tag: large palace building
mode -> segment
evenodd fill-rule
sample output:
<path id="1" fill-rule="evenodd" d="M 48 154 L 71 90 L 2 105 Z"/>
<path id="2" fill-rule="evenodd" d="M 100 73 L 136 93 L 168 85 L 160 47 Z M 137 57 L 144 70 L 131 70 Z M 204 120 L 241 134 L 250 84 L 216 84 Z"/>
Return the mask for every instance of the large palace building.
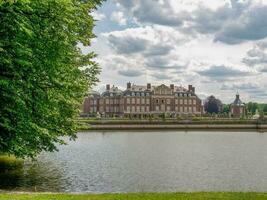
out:
<path id="1" fill-rule="evenodd" d="M 145 86 L 135 85 L 127 82 L 127 89 L 123 91 L 114 86 L 106 85 L 106 91 L 101 94 L 97 92 L 91 92 L 84 102 L 81 115 L 84 116 L 93 116 L 100 115 L 104 117 L 123 116 L 142 116 L 166 114 L 173 117 L 181 115 L 200 115 L 202 112 L 202 105 L 201 101 L 198 97 L 195 92 L 195 87 L 189 84 L 188 89 L 186 89 L 180 86 L 176 86 L 173 84 L 167 86 L 163 84 L 158 86 L 153 86 L 149 83 Z"/>

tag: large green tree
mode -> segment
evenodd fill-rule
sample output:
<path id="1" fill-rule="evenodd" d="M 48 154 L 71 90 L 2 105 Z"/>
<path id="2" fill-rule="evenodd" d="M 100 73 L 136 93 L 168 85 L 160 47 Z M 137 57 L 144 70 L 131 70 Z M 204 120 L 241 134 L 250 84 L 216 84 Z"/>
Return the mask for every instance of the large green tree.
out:
<path id="1" fill-rule="evenodd" d="M 85 95 L 88 90 L 97 80 L 96 76 L 100 70 L 98 65 L 92 60 L 95 56 L 95 53 L 83 54 L 79 46 L 86 46 L 90 45 L 90 40 L 95 36 L 92 32 L 94 25 L 94 20 L 90 14 L 101 2 L 101 0 L 0 0 L 0 152 L 15 155 L 19 157 L 34 157 L 42 151 L 55 151 L 58 143 L 64 143 L 62 136 L 68 136 L 74 139 L 77 126 L 75 120 L 79 112 L 79 108 Z"/>

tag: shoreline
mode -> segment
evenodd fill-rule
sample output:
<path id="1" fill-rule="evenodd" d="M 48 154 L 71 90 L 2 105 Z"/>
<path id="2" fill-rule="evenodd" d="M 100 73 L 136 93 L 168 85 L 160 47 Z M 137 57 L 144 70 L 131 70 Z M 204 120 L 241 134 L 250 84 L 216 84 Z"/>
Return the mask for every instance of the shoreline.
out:
<path id="1" fill-rule="evenodd" d="M 109 131 L 130 130 L 167 130 L 186 131 L 200 131 L 198 130 L 212 131 L 248 131 L 267 132 L 267 124 L 166 124 L 162 123 L 160 124 L 89 124 L 88 127 L 84 127 L 79 130 L 80 131 Z"/>

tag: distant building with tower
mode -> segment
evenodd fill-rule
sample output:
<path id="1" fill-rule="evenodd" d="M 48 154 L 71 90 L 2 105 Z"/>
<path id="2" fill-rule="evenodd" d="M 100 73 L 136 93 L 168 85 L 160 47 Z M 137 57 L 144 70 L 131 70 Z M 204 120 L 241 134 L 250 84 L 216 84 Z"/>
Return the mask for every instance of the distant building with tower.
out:
<path id="1" fill-rule="evenodd" d="M 232 117 L 237 118 L 238 118 L 242 117 L 246 115 L 246 108 L 245 104 L 241 101 L 240 96 L 239 94 L 236 94 L 236 97 L 233 103 L 231 103 L 230 108 L 230 112 Z"/>

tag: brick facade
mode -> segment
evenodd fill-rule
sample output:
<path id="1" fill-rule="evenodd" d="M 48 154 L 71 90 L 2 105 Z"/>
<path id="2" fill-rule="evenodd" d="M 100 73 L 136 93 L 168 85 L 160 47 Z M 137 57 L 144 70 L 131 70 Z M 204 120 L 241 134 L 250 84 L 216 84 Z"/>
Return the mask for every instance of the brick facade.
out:
<path id="1" fill-rule="evenodd" d="M 127 83 L 127 89 L 123 91 L 114 86 L 112 87 L 109 85 L 106 86 L 106 91 L 100 94 L 96 92 L 92 92 L 85 100 L 82 108 L 82 115 L 95 115 L 97 112 L 103 116 L 107 116 L 109 117 L 113 116 L 146 115 L 168 114 L 172 116 L 175 116 L 183 114 L 192 114 L 197 115 L 201 114 L 202 110 L 202 105 L 201 101 L 195 93 L 195 88 L 191 85 L 188 86 L 188 89 L 178 86 L 174 86 L 172 83 L 169 87 L 163 84 L 158 86 L 152 86 L 150 83 L 145 86 L 133 85 L 131 83 Z"/>

